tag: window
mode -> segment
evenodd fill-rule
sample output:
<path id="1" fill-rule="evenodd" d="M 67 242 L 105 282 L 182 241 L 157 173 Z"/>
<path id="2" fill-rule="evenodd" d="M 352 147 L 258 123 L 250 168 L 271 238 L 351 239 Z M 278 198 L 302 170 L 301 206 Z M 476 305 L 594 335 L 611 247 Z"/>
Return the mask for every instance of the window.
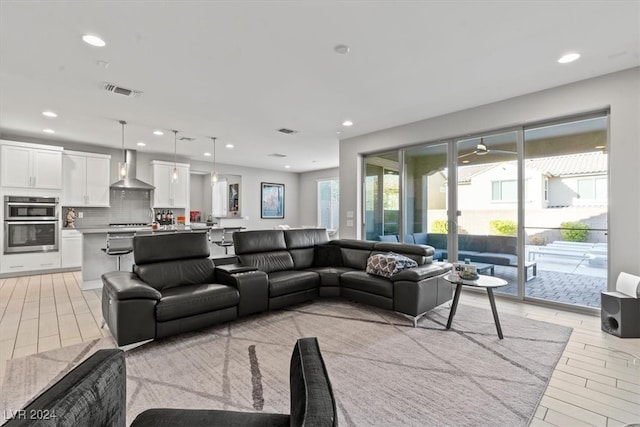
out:
<path id="1" fill-rule="evenodd" d="M 337 179 L 318 180 L 318 226 L 330 229 L 337 229 L 339 222 L 339 180 Z"/>
<path id="2" fill-rule="evenodd" d="M 590 177 L 588 178 L 582 178 L 577 180 L 577 187 L 578 199 L 585 200 L 592 200 L 607 201 L 607 179 L 603 177 Z"/>
<path id="3" fill-rule="evenodd" d="M 517 201 L 517 180 L 507 180 L 503 181 L 492 181 L 492 201 Z"/>

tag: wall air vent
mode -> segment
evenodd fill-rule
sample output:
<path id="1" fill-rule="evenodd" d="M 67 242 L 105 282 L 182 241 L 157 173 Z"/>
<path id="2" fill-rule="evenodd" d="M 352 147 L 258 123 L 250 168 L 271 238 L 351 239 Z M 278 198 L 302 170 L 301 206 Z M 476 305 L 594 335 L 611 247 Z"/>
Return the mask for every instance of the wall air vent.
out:
<path id="1" fill-rule="evenodd" d="M 269 154 L 268 157 L 273 157 L 282 158 L 287 157 L 286 155 L 278 153 L 271 153 L 273 154 Z"/>
<path id="2" fill-rule="evenodd" d="M 286 134 L 294 134 L 299 132 L 291 129 L 283 128 L 281 128 L 277 131 Z"/>
<path id="3" fill-rule="evenodd" d="M 144 92 L 135 90 L 123 88 L 107 82 L 105 82 L 102 88 L 106 91 L 122 95 L 129 97 L 138 97 Z"/>

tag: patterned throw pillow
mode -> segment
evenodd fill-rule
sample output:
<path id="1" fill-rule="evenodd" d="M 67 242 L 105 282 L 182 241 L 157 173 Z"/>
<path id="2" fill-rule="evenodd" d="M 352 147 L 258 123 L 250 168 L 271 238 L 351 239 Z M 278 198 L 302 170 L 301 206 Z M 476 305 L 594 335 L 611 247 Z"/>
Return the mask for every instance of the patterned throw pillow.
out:
<path id="1" fill-rule="evenodd" d="M 406 269 L 417 267 L 417 262 L 412 259 L 402 255 L 391 252 L 383 254 L 378 254 L 370 256 L 367 261 L 366 271 L 367 273 L 386 277 L 390 277 L 395 274 Z"/>

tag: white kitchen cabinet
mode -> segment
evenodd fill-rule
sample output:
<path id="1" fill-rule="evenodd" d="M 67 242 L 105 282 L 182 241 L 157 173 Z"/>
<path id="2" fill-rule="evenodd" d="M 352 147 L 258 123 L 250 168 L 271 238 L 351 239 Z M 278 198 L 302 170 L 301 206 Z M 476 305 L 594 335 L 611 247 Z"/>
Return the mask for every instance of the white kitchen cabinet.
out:
<path id="1" fill-rule="evenodd" d="M 4 254 L 2 258 L 1 268 L 0 272 L 4 274 L 11 273 L 38 271 L 44 270 L 59 269 L 61 264 L 60 261 L 61 260 L 59 251 L 54 252 L 34 253 Z"/>
<path id="2" fill-rule="evenodd" d="M 31 144 L 8 141 L 2 141 L 0 157 L 2 165 L 1 169 L 0 182 L 3 187 L 26 188 L 58 190 L 62 188 L 62 147 L 47 146 L 38 144 Z"/>
<path id="3" fill-rule="evenodd" d="M 190 190 L 190 165 L 178 163 L 176 167 L 178 171 L 178 178 L 177 182 L 172 182 L 172 174 L 174 167 L 174 163 L 155 160 L 151 162 L 153 185 L 155 186 L 154 195 L 153 208 L 183 208 L 187 210 L 189 206 Z"/>
<path id="4" fill-rule="evenodd" d="M 109 207 L 110 163 L 111 156 L 107 155 L 69 151 L 63 152 L 63 187 L 62 204 L 66 206 L 85 207 Z"/>
<path id="5" fill-rule="evenodd" d="M 61 235 L 61 268 L 72 268 L 81 267 L 82 263 L 82 250 L 83 236 L 78 230 L 67 230 L 63 229 Z"/>

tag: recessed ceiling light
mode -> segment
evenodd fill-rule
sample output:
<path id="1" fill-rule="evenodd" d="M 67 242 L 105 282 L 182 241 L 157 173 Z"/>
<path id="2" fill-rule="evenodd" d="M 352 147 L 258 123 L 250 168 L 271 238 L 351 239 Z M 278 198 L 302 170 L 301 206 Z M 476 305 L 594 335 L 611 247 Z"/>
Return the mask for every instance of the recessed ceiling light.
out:
<path id="1" fill-rule="evenodd" d="M 558 60 L 559 63 L 563 64 L 572 62 L 580 58 L 580 54 L 578 53 L 570 53 L 564 55 L 560 58 Z"/>
<path id="2" fill-rule="evenodd" d="M 210 157 L 211 155 L 211 153 L 210 152 L 206 152 L 202 154 L 205 155 L 203 156 Z"/>
<path id="3" fill-rule="evenodd" d="M 465 164 L 471 162 L 468 160 L 462 160 L 462 163 Z"/>
<path id="4" fill-rule="evenodd" d="M 234 145 L 230 143 L 226 144 L 225 147 L 229 149 L 234 148 Z"/>
<path id="5" fill-rule="evenodd" d="M 82 38 L 84 42 L 93 46 L 99 47 L 103 47 L 107 44 L 100 37 L 93 35 L 85 34 Z"/>
<path id="6" fill-rule="evenodd" d="M 55 118 L 59 116 L 54 112 L 52 111 L 45 111 L 41 113 L 46 117 Z"/>
<path id="7" fill-rule="evenodd" d="M 348 127 L 353 125 L 353 122 L 350 120 L 345 120 L 342 124 L 343 126 Z"/>
<path id="8" fill-rule="evenodd" d="M 48 129 L 43 129 L 44 134 L 45 133 L 53 134 L 56 132 L 52 129 L 50 129 L 46 128 Z"/>
<path id="9" fill-rule="evenodd" d="M 284 168 L 288 169 L 292 167 L 290 165 L 286 165 L 285 164 Z"/>
<path id="10" fill-rule="evenodd" d="M 137 146 L 140 146 L 143 147 L 147 145 L 143 142 L 139 142 L 138 141 Z"/>
<path id="11" fill-rule="evenodd" d="M 603 149 L 607 147 L 604 145 L 599 145 L 594 147 L 596 149 Z"/>
<path id="12" fill-rule="evenodd" d="M 339 45 L 334 46 L 334 52 L 338 54 L 343 55 L 347 54 L 350 50 L 350 49 L 347 45 L 341 44 L 337 44 Z"/>
<path id="13" fill-rule="evenodd" d="M 161 136 L 165 134 L 163 132 L 159 130 L 156 130 L 153 133 L 154 135 Z"/>

